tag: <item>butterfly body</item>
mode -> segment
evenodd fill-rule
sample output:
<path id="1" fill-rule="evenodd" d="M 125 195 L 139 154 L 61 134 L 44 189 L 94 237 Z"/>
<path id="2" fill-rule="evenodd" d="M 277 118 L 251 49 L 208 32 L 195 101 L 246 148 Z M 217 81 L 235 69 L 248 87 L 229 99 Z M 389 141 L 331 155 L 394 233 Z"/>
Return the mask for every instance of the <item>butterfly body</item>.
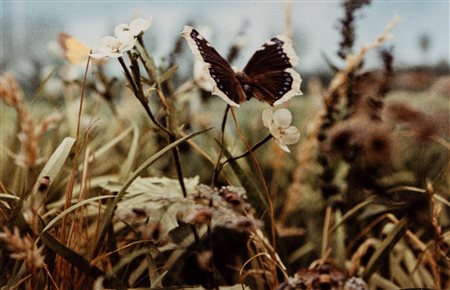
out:
<path id="1" fill-rule="evenodd" d="M 189 26 L 186 26 L 181 34 L 186 38 L 191 49 L 197 60 L 203 62 L 205 71 L 208 79 L 212 86 L 212 93 L 217 95 L 226 101 L 229 105 L 237 107 L 242 103 L 253 97 L 261 101 L 269 103 L 271 105 L 278 105 L 292 98 L 293 96 L 302 94 L 300 90 L 301 79 L 300 76 L 293 68 L 298 62 L 298 58 L 292 47 L 292 42 L 284 36 L 279 36 L 272 38 L 253 54 L 244 69 L 240 72 L 235 72 L 230 65 L 211 45 L 198 31 Z"/>

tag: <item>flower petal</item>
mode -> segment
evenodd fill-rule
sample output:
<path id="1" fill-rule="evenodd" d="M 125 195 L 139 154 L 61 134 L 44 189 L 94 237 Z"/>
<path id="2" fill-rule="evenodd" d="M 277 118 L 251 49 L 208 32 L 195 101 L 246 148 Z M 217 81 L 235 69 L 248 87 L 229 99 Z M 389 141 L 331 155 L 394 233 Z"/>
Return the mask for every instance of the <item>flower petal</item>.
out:
<path id="1" fill-rule="evenodd" d="M 117 25 L 114 30 L 114 34 L 117 38 L 119 34 L 125 31 L 129 31 L 130 29 L 128 25 L 128 24 L 123 23 L 118 25 Z"/>
<path id="2" fill-rule="evenodd" d="M 130 50 L 134 47 L 136 40 L 134 37 L 134 35 L 129 31 L 124 31 L 118 35 L 117 38 L 120 43 L 119 50 L 121 52 L 125 52 Z"/>
<path id="3" fill-rule="evenodd" d="M 269 130 L 271 134 L 275 139 L 279 139 L 282 138 L 282 134 L 280 130 L 276 127 L 272 125 L 272 126 L 269 127 Z"/>
<path id="4" fill-rule="evenodd" d="M 262 118 L 264 126 L 268 128 L 269 128 L 274 125 L 273 124 L 272 122 L 273 120 L 273 113 L 271 109 L 265 109 L 262 114 Z"/>
<path id="5" fill-rule="evenodd" d="M 151 18 L 147 19 L 137 18 L 132 21 L 129 26 L 129 30 L 133 33 L 134 36 L 138 36 L 141 33 L 146 31 L 151 25 Z"/>
<path id="6" fill-rule="evenodd" d="M 296 127 L 292 126 L 290 126 L 285 130 L 283 135 L 281 137 L 282 142 L 288 145 L 294 144 L 298 142 L 300 137 L 300 133 Z"/>
<path id="7" fill-rule="evenodd" d="M 109 56 L 104 52 L 98 51 L 99 52 L 91 53 L 89 55 L 90 57 L 96 59 L 101 59 Z"/>
<path id="8" fill-rule="evenodd" d="M 117 58 L 122 56 L 122 53 L 114 52 L 111 51 L 107 52 L 101 51 L 100 51 L 90 54 L 91 57 L 96 59 L 111 58 Z"/>
<path id="9" fill-rule="evenodd" d="M 284 108 L 279 108 L 281 109 L 277 109 L 273 114 L 273 121 L 275 125 L 276 126 L 282 128 L 288 128 L 292 121 L 292 115 L 290 111 L 288 109 Z"/>
<path id="10" fill-rule="evenodd" d="M 117 42 L 117 41 L 116 37 L 110 36 L 106 36 L 101 39 L 101 43 L 99 47 L 98 46 L 98 50 L 107 51 L 107 50 L 111 50 L 112 46 L 113 48 Z"/>
<path id="11" fill-rule="evenodd" d="M 292 152 L 290 150 L 282 140 L 278 139 L 276 139 L 276 141 L 279 147 L 284 151 L 288 153 Z"/>

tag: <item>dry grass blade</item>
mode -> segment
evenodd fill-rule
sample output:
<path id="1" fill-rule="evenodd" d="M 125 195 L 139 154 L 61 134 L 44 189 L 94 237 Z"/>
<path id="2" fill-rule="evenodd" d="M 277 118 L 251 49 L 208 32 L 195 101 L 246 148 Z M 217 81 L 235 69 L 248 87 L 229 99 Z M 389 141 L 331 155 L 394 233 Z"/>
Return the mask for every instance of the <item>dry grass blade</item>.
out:
<path id="1" fill-rule="evenodd" d="M 105 154 L 126 137 L 133 129 L 132 127 L 129 127 L 122 132 L 117 136 L 96 150 L 89 158 L 89 162 L 91 162 L 94 160 L 94 156 L 97 158 L 102 156 Z M 83 164 L 80 164 L 79 169 L 81 169 L 82 165 Z"/>
<path id="2" fill-rule="evenodd" d="M 149 249 L 147 248 L 143 248 L 136 250 L 123 257 L 122 258 L 118 263 L 116 263 L 111 271 L 111 274 L 114 275 L 118 273 L 124 267 L 125 267 L 131 263 L 138 257 L 144 255 L 149 254 Z"/>
<path id="3" fill-rule="evenodd" d="M 133 171 L 133 168 L 138 151 L 139 139 L 140 136 L 138 127 L 134 122 L 132 126 L 133 132 L 133 137 L 131 143 L 130 148 L 128 152 L 127 157 L 120 170 L 120 176 L 122 180 L 125 180 L 128 174 Z"/>
<path id="4" fill-rule="evenodd" d="M 7 199 L 20 200 L 20 198 L 14 195 L 5 193 L 0 193 L 0 199 Z"/>
<path id="5" fill-rule="evenodd" d="M 60 243 L 60 242 L 47 232 L 43 232 L 41 236 L 42 241 L 54 252 L 62 257 L 71 264 L 76 267 L 82 272 L 88 276 L 93 278 L 97 278 L 106 274 L 97 267 L 93 265 L 82 256 L 77 253 L 76 252 Z M 124 285 L 120 281 L 115 278 L 112 278 L 113 287 L 115 287 L 118 289 L 125 289 Z"/>
<path id="6" fill-rule="evenodd" d="M 433 198 L 440 202 L 444 204 L 448 207 L 450 208 L 450 202 L 446 199 L 440 195 L 438 194 L 433 194 Z"/>
<path id="7" fill-rule="evenodd" d="M 390 249 L 392 249 L 400 238 L 404 235 L 407 229 L 406 224 L 407 226 L 407 219 L 403 218 L 397 223 L 392 231 L 388 235 L 377 247 L 376 251 L 371 257 L 368 263 L 364 272 L 363 279 L 368 280 L 380 265 L 384 257 L 389 254 Z"/>
<path id="8" fill-rule="evenodd" d="M 376 273 L 374 273 L 369 281 L 371 286 L 376 287 L 378 287 L 382 289 L 399 289 L 402 288 L 398 285 L 397 285 L 391 281 L 382 277 L 382 276 Z"/>
<path id="9" fill-rule="evenodd" d="M 49 179 L 49 186 L 51 185 L 61 171 L 62 168 L 65 162 L 68 157 L 75 142 L 75 139 L 70 137 L 66 137 L 61 143 L 51 156 L 41 171 L 35 184 L 32 191 L 34 194 L 37 193 L 40 183 L 40 181 L 42 178 L 47 176 Z"/>
<path id="10" fill-rule="evenodd" d="M 128 188 L 137 177 L 145 170 L 168 152 L 175 148 L 179 145 L 191 138 L 204 133 L 210 130 L 210 128 L 204 130 L 193 133 L 185 137 L 181 138 L 174 142 L 168 145 L 159 151 L 148 159 L 136 169 L 126 181 L 124 185 L 121 190 L 117 194 L 113 202 L 109 204 L 105 212 L 102 216 L 100 223 L 99 232 L 98 237 L 96 241 L 93 245 L 93 256 L 95 256 L 99 253 L 102 246 L 102 242 L 106 233 L 107 228 L 111 220 L 116 206 L 126 192 Z"/>
<path id="11" fill-rule="evenodd" d="M 178 65 L 175 65 L 171 67 L 166 71 L 159 77 L 159 83 L 163 83 L 164 82 L 173 76 L 176 72 L 178 68 Z"/>
<path id="12" fill-rule="evenodd" d="M 341 219 L 340 219 L 331 227 L 329 231 L 330 235 L 338 228 L 348 219 L 355 214 L 360 210 L 374 201 L 376 197 L 375 196 L 371 196 L 373 197 L 370 197 L 364 201 L 356 205 L 344 214 Z"/>
<path id="13" fill-rule="evenodd" d="M 86 199 L 76 203 L 65 210 L 58 215 L 48 223 L 42 231 L 42 233 L 48 230 L 52 227 L 60 220 L 66 216 L 71 212 L 87 204 L 97 201 L 110 198 L 114 198 L 117 196 L 113 195 L 102 195 L 104 196 L 99 196 Z"/>
<path id="14" fill-rule="evenodd" d="M 399 55 L 390 42 L 396 16 L 379 35 L 359 26 L 359 19 L 366 16 L 372 0 L 340 0 L 343 16 L 334 21 L 338 38 L 311 33 L 316 40 L 338 39 L 338 50 L 326 45 L 323 54 L 331 69 L 306 63 L 297 67 L 296 54 L 304 55 L 306 26 L 298 22 L 300 13 L 324 14 L 289 0 L 275 4 L 280 10 L 269 10 L 281 25 L 278 32 L 248 25 L 248 21 L 234 17 L 240 28 L 228 47 L 225 57 L 205 40 L 226 39 L 223 30 L 212 36 L 193 18 L 180 34 L 160 33 L 161 24 L 151 26 L 151 19 L 135 19 L 114 29 L 114 36 L 102 39 L 99 47 L 91 49 L 73 37 L 63 34 L 59 40 L 66 62 L 63 66 L 56 55 L 47 63 L 20 57 L 19 50 L 6 60 L 7 68 L 20 74 L 15 77 L 5 72 L 0 78 L 0 226 L 0 256 L 0 288 L 39 289 L 202 289 L 232 290 L 348 289 L 449 288 L 450 202 L 448 198 L 450 167 L 448 108 L 450 65 L 438 62 L 434 39 L 418 38 L 423 58 L 414 62 L 411 54 L 402 50 L 402 63 L 396 62 Z M 258 50 L 254 30 L 260 34 L 275 33 Z M 247 45 L 256 49 L 246 66 L 240 61 Z M 171 52 L 164 54 L 163 38 L 173 40 Z M 44 37 L 34 37 L 30 44 L 39 48 Z M 293 156 L 285 146 L 298 140 Z M 33 69 L 23 74 L 17 64 Z M 325 55 L 330 53 L 334 50 L 336 63 Z M 300 88 L 305 97 L 291 95 Z M 395 16 L 386 8 L 382 17 Z M 209 130 L 211 126 L 219 129 L 197 137 Z M 91 62 L 90 56 L 106 58 Z"/>

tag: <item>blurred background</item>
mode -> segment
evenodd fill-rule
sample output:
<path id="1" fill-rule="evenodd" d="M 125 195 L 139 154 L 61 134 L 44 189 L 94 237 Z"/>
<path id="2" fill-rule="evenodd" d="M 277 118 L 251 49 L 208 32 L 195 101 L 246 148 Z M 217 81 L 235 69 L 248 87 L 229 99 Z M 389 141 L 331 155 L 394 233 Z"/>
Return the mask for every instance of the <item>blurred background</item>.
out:
<path id="1" fill-rule="evenodd" d="M 59 32 L 65 32 L 77 38 L 90 47 L 96 46 L 102 37 L 113 34 L 114 27 L 120 23 L 128 23 L 135 17 L 153 18 L 152 28 L 145 34 L 146 42 L 158 60 L 164 57 L 173 46 L 183 27 L 188 22 L 210 35 L 210 41 L 224 56 L 231 43 L 240 34 L 245 43 L 243 50 L 235 65 L 242 68 L 254 50 L 271 36 L 284 33 L 286 1 L 224 1 L 211 3 L 210 1 L 76 1 L 1 1 L 1 71 L 14 71 L 20 74 L 30 74 L 55 58 L 56 40 Z M 373 39 L 396 14 L 401 18 L 394 30 L 395 40 L 389 43 L 395 46 L 393 51 L 396 67 L 449 65 L 449 17 L 450 13 L 448 1 L 373 1 L 372 5 L 358 12 L 356 47 Z M 300 57 L 298 69 L 301 73 L 323 71 L 328 69 L 324 55 L 339 65 L 343 62 L 336 57 L 340 35 L 337 30 L 339 19 L 343 17 L 343 12 L 338 1 L 293 1 L 292 6 L 293 35 L 296 50 Z M 367 59 L 366 67 L 377 67 L 381 63 L 373 52 Z"/>

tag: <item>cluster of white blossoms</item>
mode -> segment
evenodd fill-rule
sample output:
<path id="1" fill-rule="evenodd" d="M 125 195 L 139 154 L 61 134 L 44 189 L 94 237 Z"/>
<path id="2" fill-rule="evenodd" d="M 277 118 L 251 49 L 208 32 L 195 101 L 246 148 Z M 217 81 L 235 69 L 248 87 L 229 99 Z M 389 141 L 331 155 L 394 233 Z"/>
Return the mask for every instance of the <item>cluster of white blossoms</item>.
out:
<path id="1" fill-rule="evenodd" d="M 273 111 L 269 109 L 264 110 L 262 114 L 262 118 L 264 126 L 268 128 L 272 136 L 273 136 L 280 148 L 287 152 L 290 152 L 289 148 L 286 146 L 297 143 L 300 137 L 300 134 L 297 128 L 291 125 L 292 121 L 292 114 L 288 109 L 284 108 L 280 108 Z"/>
<path id="2" fill-rule="evenodd" d="M 110 57 L 111 58 L 117 58 L 122 56 L 126 52 L 132 49 L 135 45 L 137 37 L 147 30 L 151 24 L 151 19 L 145 19 L 139 18 L 134 20 L 129 24 L 120 24 L 115 27 L 114 32 L 115 36 L 107 36 L 102 38 L 100 46 L 94 49 L 90 56 L 97 59 Z"/>

